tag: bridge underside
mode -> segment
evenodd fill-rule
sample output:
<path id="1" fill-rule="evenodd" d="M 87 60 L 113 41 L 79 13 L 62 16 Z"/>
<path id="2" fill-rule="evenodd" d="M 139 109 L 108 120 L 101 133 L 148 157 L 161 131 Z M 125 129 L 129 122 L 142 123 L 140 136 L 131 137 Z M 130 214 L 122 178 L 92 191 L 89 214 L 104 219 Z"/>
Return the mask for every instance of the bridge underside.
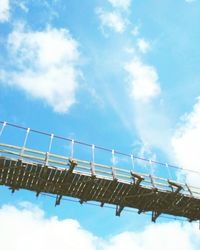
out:
<path id="1" fill-rule="evenodd" d="M 0 185 L 8 186 L 13 192 L 19 189 L 24 189 L 36 192 L 36 196 L 43 192 L 57 195 L 56 201 L 56 205 L 59 205 L 63 195 L 64 196 L 79 198 L 81 203 L 88 201 L 98 201 L 102 207 L 106 203 L 116 205 L 116 214 L 118 217 L 124 208 L 124 207 L 137 208 L 139 213 L 148 211 L 152 211 L 152 221 L 156 221 L 157 217 L 162 213 L 177 216 L 187 217 L 191 221 L 196 220 L 200 220 L 200 199 L 181 193 L 181 187 L 170 182 L 171 191 L 150 187 L 143 186 L 142 183 L 143 177 L 132 173 L 133 182 L 129 183 L 113 178 L 107 178 L 103 176 L 96 176 L 88 173 L 84 173 L 76 170 L 76 163 L 70 160 L 67 169 L 31 162 L 24 161 L 0 156 Z"/>

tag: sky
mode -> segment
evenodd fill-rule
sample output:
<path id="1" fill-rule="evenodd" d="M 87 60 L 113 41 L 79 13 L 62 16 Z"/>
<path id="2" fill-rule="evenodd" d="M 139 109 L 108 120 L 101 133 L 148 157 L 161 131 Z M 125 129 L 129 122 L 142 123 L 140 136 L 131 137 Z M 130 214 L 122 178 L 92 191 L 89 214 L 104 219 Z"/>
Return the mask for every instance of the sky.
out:
<path id="1" fill-rule="evenodd" d="M 141 1 L 137 0 L 67 0 L 0 0 L 0 120 L 9 122 L 120 151 L 147 158 L 173 164 L 188 169 L 199 171 L 200 125 L 200 42 L 200 2 L 196 0 Z M 109 249 L 174 249 L 179 245 L 181 249 L 199 249 L 200 238 L 198 224 L 159 218 L 157 224 L 152 224 L 148 215 L 137 215 L 136 211 L 122 212 L 121 217 L 115 217 L 115 209 L 105 208 L 64 200 L 58 208 L 54 206 L 54 199 L 42 195 L 37 199 L 33 193 L 26 191 L 20 191 L 13 194 L 5 187 L 0 188 L 0 219 L 2 226 L 0 238 L 4 250 L 45 249 Z M 178 171 L 171 173 L 175 179 L 199 186 L 199 176 L 190 172 Z M 29 147 L 44 150 L 48 148 L 49 139 L 36 138 L 28 139 Z M 23 134 L 11 136 L 6 131 L 0 139 L 22 144 Z M 111 155 L 95 151 L 95 158 L 101 162 L 111 163 Z M 53 142 L 53 147 L 56 152 L 69 154 L 70 145 L 59 145 Z M 91 152 L 76 146 L 74 152 L 77 157 L 91 157 Z M 125 164 L 130 166 L 126 159 L 117 157 L 115 165 Z M 140 171 L 148 171 L 140 162 L 135 168 Z M 153 172 L 158 173 L 156 167 Z"/>

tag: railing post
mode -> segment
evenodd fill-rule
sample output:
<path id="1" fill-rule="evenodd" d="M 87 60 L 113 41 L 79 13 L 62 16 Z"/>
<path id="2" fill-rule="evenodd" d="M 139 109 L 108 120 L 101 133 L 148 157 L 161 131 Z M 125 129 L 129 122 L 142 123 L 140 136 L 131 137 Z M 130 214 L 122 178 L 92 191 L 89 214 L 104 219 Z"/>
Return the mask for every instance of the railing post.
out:
<path id="1" fill-rule="evenodd" d="M 132 169 L 133 171 L 135 167 L 134 164 L 134 159 L 132 154 L 131 153 L 131 159 Z"/>
<path id="2" fill-rule="evenodd" d="M 7 125 L 7 122 L 4 121 L 0 131 L 0 138 L 2 134 L 6 125 Z M 1 152 L 0 154 L 1 156 Z"/>
<path id="3" fill-rule="evenodd" d="M 165 165 L 167 169 L 168 173 L 170 179 L 172 180 L 172 177 L 169 167 L 170 166 L 166 163 Z"/>
<path id="4" fill-rule="evenodd" d="M 6 125 L 7 125 L 7 122 L 3 122 L 2 129 L 1 127 L 0 134 L 0 138 L 2 134 Z"/>
<path id="5" fill-rule="evenodd" d="M 92 176 L 95 176 L 95 171 L 94 162 L 95 158 L 94 160 L 94 154 L 95 146 L 96 145 L 92 144 L 92 155 L 91 168 L 91 172 Z"/>
<path id="6" fill-rule="evenodd" d="M 74 146 L 75 142 L 73 138 L 71 141 L 71 156 L 72 160 L 74 156 Z"/>
<path id="7" fill-rule="evenodd" d="M 51 134 L 50 142 L 49 147 L 48 153 L 49 152 L 50 153 L 52 145 L 53 137 L 54 139 L 54 134 Z"/>
<path id="8" fill-rule="evenodd" d="M 27 128 L 26 135 L 24 141 L 23 146 L 20 153 L 20 157 L 18 158 L 22 159 L 23 158 L 23 154 L 25 150 L 26 145 L 29 133 L 30 133 L 30 128 Z"/>
<path id="9" fill-rule="evenodd" d="M 116 151 L 112 150 L 112 164 L 111 168 L 113 179 L 116 180 L 117 179 L 116 176 L 114 168 L 115 164 L 115 152 Z"/>
<path id="10" fill-rule="evenodd" d="M 54 134 L 51 134 L 50 142 L 48 150 L 48 152 L 46 152 L 45 161 L 45 165 L 47 165 L 48 164 L 49 156 L 52 146 L 53 138 L 54 138 Z"/>
<path id="11" fill-rule="evenodd" d="M 153 175 L 152 162 L 151 158 L 150 160 L 149 158 L 149 162 L 151 175 Z"/>

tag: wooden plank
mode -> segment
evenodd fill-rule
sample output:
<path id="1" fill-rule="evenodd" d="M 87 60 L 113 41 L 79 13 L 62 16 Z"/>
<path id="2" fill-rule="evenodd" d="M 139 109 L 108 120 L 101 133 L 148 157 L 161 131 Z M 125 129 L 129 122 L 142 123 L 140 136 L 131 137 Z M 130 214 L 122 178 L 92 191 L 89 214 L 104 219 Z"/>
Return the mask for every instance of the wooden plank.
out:
<path id="1" fill-rule="evenodd" d="M 12 186 L 20 187 L 21 185 L 20 186 L 21 180 L 21 176 L 22 178 L 24 168 L 23 167 L 23 162 L 18 160 L 13 166 L 14 170 L 13 175 L 11 178 L 13 179 L 12 182 Z"/>
<path id="2" fill-rule="evenodd" d="M 85 182 L 85 186 L 82 190 L 80 203 L 82 203 L 91 199 L 91 193 L 93 193 L 95 188 L 96 188 L 96 184 L 95 183 L 96 177 L 92 176 L 91 177 L 91 178 L 87 180 L 86 184 Z"/>
<path id="3" fill-rule="evenodd" d="M 101 179 L 97 178 L 97 180 L 98 180 L 96 184 L 96 188 L 93 192 L 90 197 L 92 201 L 93 200 L 99 200 L 99 197 L 102 196 L 103 192 L 104 192 L 106 187 L 107 187 L 107 183 L 105 179 Z"/>
<path id="4" fill-rule="evenodd" d="M 115 194 L 116 191 L 119 185 L 120 185 L 118 181 L 117 180 L 113 180 L 112 182 L 111 180 L 111 183 L 109 187 L 104 194 L 104 197 L 103 198 L 106 203 L 110 203 L 110 202 Z"/>
<path id="5" fill-rule="evenodd" d="M 56 178 L 53 192 L 59 194 L 60 194 L 60 193 L 62 189 L 62 184 L 63 178 L 64 178 L 66 173 L 65 170 L 60 170 L 58 173 L 57 180 Z"/>

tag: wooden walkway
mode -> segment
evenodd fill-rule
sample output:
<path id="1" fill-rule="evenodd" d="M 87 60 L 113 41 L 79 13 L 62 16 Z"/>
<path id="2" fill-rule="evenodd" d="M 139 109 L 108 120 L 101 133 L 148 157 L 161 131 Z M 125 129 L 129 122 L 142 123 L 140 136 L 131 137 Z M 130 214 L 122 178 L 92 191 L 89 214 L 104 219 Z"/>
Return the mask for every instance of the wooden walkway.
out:
<path id="1" fill-rule="evenodd" d="M 21 147 L 5 144 L 0 144 L 0 185 L 8 186 L 13 191 L 23 189 L 34 191 L 37 196 L 41 193 L 48 193 L 57 195 L 56 201 L 55 205 L 59 205 L 63 196 L 68 196 L 78 198 L 81 203 L 89 201 L 97 201 L 102 207 L 105 203 L 116 205 L 116 215 L 119 216 L 125 207 L 136 208 L 139 213 L 150 211 L 152 212 L 152 220 L 154 223 L 160 214 L 167 214 L 176 216 L 187 217 L 189 221 L 200 220 L 200 188 L 191 186 L 184 183 L 179 183 L 166 179 L 146 174 L 142 174 L 118 168 L 80 160 Z"/>

